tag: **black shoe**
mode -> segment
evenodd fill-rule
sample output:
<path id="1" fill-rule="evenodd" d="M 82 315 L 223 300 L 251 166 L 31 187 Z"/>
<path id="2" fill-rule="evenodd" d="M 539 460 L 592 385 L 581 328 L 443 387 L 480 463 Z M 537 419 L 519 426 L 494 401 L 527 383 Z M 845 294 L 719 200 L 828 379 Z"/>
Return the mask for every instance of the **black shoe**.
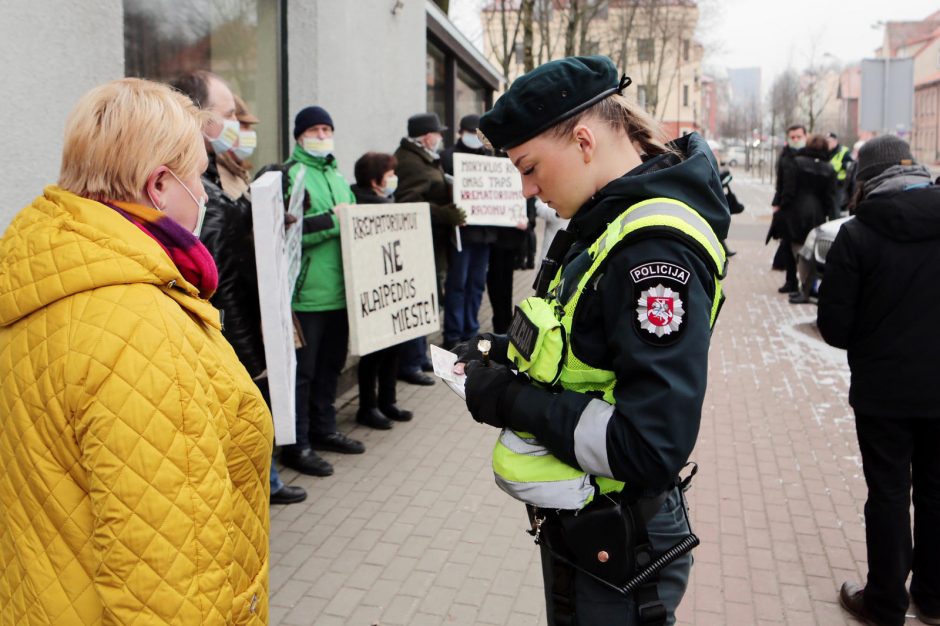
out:
<path id="1" fill-rule="evenodd" d="M 811 303 L 811 297 L 801 292 L 790 294 L 788 299 L 790 304 L 804 304 Z"/>
<path id="2" fill-rule="evenodd" d="M 914 604 L 914 612 L 917 617 L 922 623 L 930 625 L 940 625 L 940 614 L 934 615 L 925 613 L 915 602 Z"/>
<path id="3" fill-rule="evenodd" d="M 798 286 L 796 283 L 787 282 L 778 289 L 778 293 L 795 293 L 799 291 Z"/>
<path id="4" fill-rule="evenodd" d="M 381 411 L 388 419 L 402 422 L 406 422 L 412 420 L 413 414 L 411 411 L 402 409 L 395 404 L 392 404 L 381 407 Z"/>
<path id="5" fill-rule="evenodd" d="M 285 485 L 279 490 L 270 495 L 270 504 L 277 504 L 284 505 L 302 502 L 307 498 L 307 491 L 302 487 L 291 485 Z"/>
<path id="6" fill-rule="evenodd" d="M 839 596 L 840 604 L 850 615 L 863 624 L 871 626 L 879 626 L 879 622 L 871 615 L 864 602 L 864 587 L 852 582 L 843 582 Z"/>
<path id="7" fill-rule="evenodd" d="M 293 453 L 286 451 L 282 451 L 280 458 L 281 462 L 286 466 L 299 472 L 306 475 L 319 476 L 328 476 L 332 475 L 334 471 L 332 465 L 318 455 L 311 448 L 305 448 L 298 453 Z"/>
<path id="8" fill-rule="evenodd" d="M 339 432 L 335 432 L 328 435 L 315 439 L 311 436 L 311 444 L 314 449 L 332 451 L 347 454 L 362 454 L 365 450 L 365 446 L 359 441 L 349 438 L 344 434 Z"/>
<path id="9" fill-rule="evenodd" d="M 434 371 L 434 367 L 432 363 L 430 362 L 425 362 L 421 364 L 420 368 L 422 372 L 424 372 L 429 373 Z"/>
<path id="10" fill-rule="evenodd" d="M 414 371 L 403 374 L 399 374 L 398 379 L 411 384 L 425 386 L 430 386 L 434 384 L 433 378 L 419 371 Z"/>
<path id="11" fill-rule="evenodd" d="M 356 419 L 358 423 L 368 427 L 380 430 L 389 430 L 394 426 L 384 413 L 377 408 L 369 409 L 360 408 L 357 412 Z"/>

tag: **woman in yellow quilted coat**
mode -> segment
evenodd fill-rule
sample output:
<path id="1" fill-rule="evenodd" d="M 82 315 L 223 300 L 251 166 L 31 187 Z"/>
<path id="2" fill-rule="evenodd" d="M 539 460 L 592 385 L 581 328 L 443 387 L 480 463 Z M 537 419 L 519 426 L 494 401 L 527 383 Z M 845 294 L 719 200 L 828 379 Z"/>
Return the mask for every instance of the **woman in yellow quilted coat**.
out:
<path id="1" fill-rule="evenodd" d="M 266 624 L 268 588 L 268 497 L 272 422 L 262 397 L 220 332 L 219 312 L 207 302 L 218 281 L 214 264 L 197 237 L 205 195 L 199 179 L 207 164 L 202 128 L 208 121 L 185 97 L 158 83 L 128 78 L 97 87 L 81 98 L 67 121 L 59 184 L 50 186 L 14 219 L 0 243 L 0 624 Z"/>

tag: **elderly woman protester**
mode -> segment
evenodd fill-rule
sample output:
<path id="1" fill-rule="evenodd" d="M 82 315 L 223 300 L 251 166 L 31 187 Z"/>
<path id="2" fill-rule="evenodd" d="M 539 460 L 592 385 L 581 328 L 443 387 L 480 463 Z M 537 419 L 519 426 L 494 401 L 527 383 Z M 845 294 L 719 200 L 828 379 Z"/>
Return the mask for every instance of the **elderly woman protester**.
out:
<path id="1" fill-rule="evenodd" d="M 105 623 L 258 624 L 267 623 L 268 499 L 272 423 L 263 399 L 220 330 L 219 312 L 207 301 L 217 287 L 216 265 L 197 237 L 206 198 L 199 176 L 208 164 L 202 133 L 207 119 L 186 97 L 158 83 L 128 78 L 94 88 L 80 99 L 67 121 L 59 180 L 16 216 L 0 243 L 0 623 L 94 624 Z"/>

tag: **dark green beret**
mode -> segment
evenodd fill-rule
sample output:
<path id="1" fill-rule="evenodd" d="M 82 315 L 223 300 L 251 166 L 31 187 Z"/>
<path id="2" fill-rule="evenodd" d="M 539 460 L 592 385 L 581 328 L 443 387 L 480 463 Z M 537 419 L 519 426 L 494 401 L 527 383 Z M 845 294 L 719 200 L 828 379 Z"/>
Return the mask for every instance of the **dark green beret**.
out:
<path id="1" fill-rule="evenodd" d="M 620 76 L 612 60 L 605 56 L 587 56 L 583 57 L 570 57 L 546 63 L 516 79 L 510 88 L 480 120 L 479 129 L 496 150 L 505 150 L 521 144 L 615 93 L 619 93 L 630 84 L 631 80 L 625 76 Z"/>

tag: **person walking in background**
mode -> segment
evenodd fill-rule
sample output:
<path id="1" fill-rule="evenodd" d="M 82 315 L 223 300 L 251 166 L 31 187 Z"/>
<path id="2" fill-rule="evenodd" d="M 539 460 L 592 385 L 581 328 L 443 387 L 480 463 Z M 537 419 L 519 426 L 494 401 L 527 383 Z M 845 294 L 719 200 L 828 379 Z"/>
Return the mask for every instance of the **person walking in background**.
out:
<path id="1" fill-rule="evenodd" d="M 234 128 L 233 121 L 240 126 L 234 143 L 225 133 L 216 141 L 205 141 L 209 164 L 201 179 L 207 196 L 206 213 L 200 239 L 212 255 L 218 269 L 219 287 L 211 299 L 212 304 L 219 309 L 223 325 L 223 333 L 270 406 L 255 258 L 248 170 L 241 158 L 250 156 L 258 142 L 251 125 L 258 122 L 219 76 L 206 71 L 198 71 L 178 77 L 172 85 L 191 99 L 195 105 L 209 112 L 229 128 Z M 284 485 L 273 462 L 270 471 L 271 504 L 288 504 L 304 501 L 308 495 L 303 487 Z"/>
<path id="2" fill-rule="evenodd" d="M 826 137 L 829 160 L 836 174 L 835 197 L 833 207 L 833 214 L 827 215 L 827 219 L 837 219 L 840 215 L 841 211 L 845 210 L 849 199 L 848 190 L 850 183 L 850 174 L 853 168 L 854 161 L 850 149 L 840 144 L 836 133 L 830 132 Z"/>
<path id="3" fill-rule="evenodd" d="M 443 335 L 444 347 L 448 349 L 457 343 L 475 336 L 479 330 L 478 315 L 486 282 L 486 276 L 491 244 L 496 240 L 495 228 L 484 226 L 461 226 L 460 231 L 462 251 L 451 247 L 444 293 L 444 328 Z M 441 159 L 443 168 L 446 174 L 454 176 L 453 153 L 460 153 L 492 156 L 492 152 L 486 149 L 476 133 L 479 122 L 479 115 L 466 115 L 460 121 L 460 137 L 454 146 L 444 151 Z"/>
<path id="4" fill-rule="evenodd" d="M 220 314 L 210 303 L 219 281 L 212 256 L 199 240 L 206 198 L 200 178 L 208 163 L 203 137 L 217 142 L 227 127 L 167 85 L 127 77 L 95 88 L 81 97 L 67 119 L 59 179 L 16 216 L 0 242 L 0 564 L 0 624 L 268 624 L 269 488 L 273 422 L 261 394 L 221 331 Z"/>
<path id="5" fill-rule="evenodd" d="M 399 346 L 395 345 L 361 356 L 358 365 L 359 406 L 356 417 L 357 422 L 371 428 L 386 430 L 392 428 L 392 420 L 403 422 L 412 420 L 413 412 L 397 407 L 396 388 Z M 369 152 L 358 159 L 354 166 L 355 184 L 351 187 L 358 204 L 383 204 L 395 202 L 394 195 L 398 185 L 398 180 L 395 171 L 397 164 L 395 157 L 389 154 Z M 378 386 L 378 397 L 376 397 L 376 382 Z"/>
<path id="6" fill-rule="evenodd" d="M 867 624 L 898 626 L 904 624 L 910 598 L 922 623 L 940 624 L 940 442 L 940 369 L 934 348 L 940 344 L 940 326 L 932 322 L 940 318 L 940 297 L 934 287 L 940 283 L 940 188 L 932 185 L 929 170 L 914 163 L 908 143 L 888 134 L 868 141 L 859 152 L 857 166 L 861 197 L 853 219 L 843 225 L 827 255 L 825 279 L 820 290 L 817 323 L 822 336 L 830 345 L 847 350 L 851 375 L 849 401 L 855 413 L 857 434 L 868 495 L 864 511 L 869 576 L 864 587 L 848 580 L 840 590 L 840 603 L 852 616 Z M 910 514 L 912 488 L 914 509 L 913 544 Z M 911 571 L 910 597 L 905 585 Z"/>
<path id="7" fill-rule="evenodd" d="M 297 444 L 282 447 L 281 463 L 304 474 L 324 476 L 333 474 L 333 466 L 315 453 L 314 449 L 350 454 L 364 453 L 366 446 L 337 430 L 335 402 L 339 375 L 346 360 L 348 345 L 348 328 L 339 225 L 333 210 L 338 205 L 355 203 L 354 193 L 338 169 L 334 153 L 334 123 L 328 112 L 318 105 L 303 108 L 296 116 L 293 133 L 296 143 L 288 164 L 291 189 L 303 165 L 304 171 L 303 183 L 311 204 L 304 214 L 302 241 L 302 261 L 293 301 L 293 309 L 298 317 L 305 345 L 297 350 L 297 385 L 296 390 Z M 317 223 L 326 217 L 332 225 L 325 230 Z"/>
<path id="8" fill-rule="evenodd" d="M 396 198 L 398 202 L 429 202 L 438 289 L 438 301 L 444 296 L 444 282 L 447 276 L 449 255 L 455 236 L 454 229 L 465 223 L 465 214 L 452 201 L 452 185 L 448 181 L 442 168 L 439 153 L 443 144 L 442 132 L 446 130 L 435 113 L 422 113 L 411 116 L 407 122 L 407 136 L 402 139 L 394 155 L 398 163 L 397 171 L 399 182 Z M 424 336 L 404 343 L 399 353 L 399 378 L 408 383 L 420 385 L 434 385 L 434 380 L 424 373 L 433 370 L 427 351 L 427 341 Z"/>
<path id="9" fill-rule="evenodd" d="M 790 245 L 790 258 L 793 262 L 792 273 L 788 265 L 788 277 L 785 285 L 795 298 L 801 298 L 799 281 L 796 277 L 796 258 L 807 236 L 811 230 L 826 220 L 826 216 L 832 214 L 835 198 L 836 174 L 828 160 L 828 152 L 825 138 L 820 135 L 811 135 L 805 146 L 794 151 L 793 156 L 781 164 L 779 176 L 779 209 L 774 216 L 775 227 L 780 229 L 782 238 Z"/>
<path id="10" fill-rule="evenodd" d="M 805 147 L 807 134 L 804 126 L 800 124 L 794 124 L 787 128 L 787 144 L 782 148 L 776 165 L 775 192 L 772 202 L 772 220 L 767 234 L 766 243 L 772 238 L 780 241 L 772 263 L 772 268 L 776 270 L 783 270 L 785 274 L 785 283 L 778 289 L 779 293 L 793 293 L 798 291 L 798 282 L 796 262 L 788 236 L 789 230 L 785 222 L 785 215 L 780 213 L 781 205 L 781 198 L 784 182 L 784 174 L 792 172 L 794 168 L 792 162 L 796 152 Z"/>

